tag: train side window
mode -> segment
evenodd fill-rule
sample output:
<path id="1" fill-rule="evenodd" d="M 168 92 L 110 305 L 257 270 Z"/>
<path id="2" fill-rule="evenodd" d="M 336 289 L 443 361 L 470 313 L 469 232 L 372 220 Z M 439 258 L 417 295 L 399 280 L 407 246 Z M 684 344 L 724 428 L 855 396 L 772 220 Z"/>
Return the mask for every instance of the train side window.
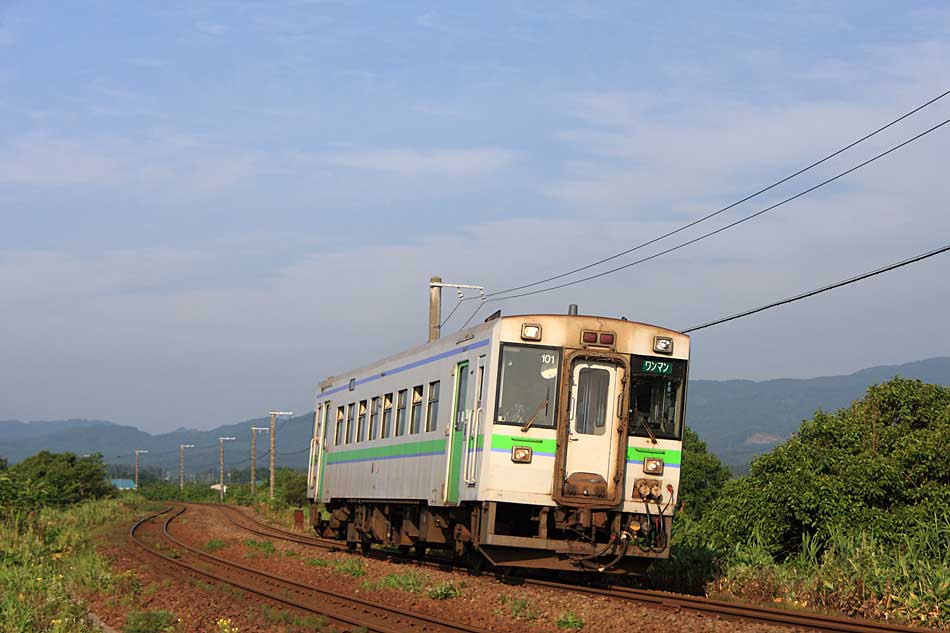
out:
<path id="1" fill-rule="evenodd" d="M 436 430 L 438 419 L 438 411 L 440 384 L 439 381 L 429 383 L 427 410 L 426 419 L 426 432 Z"/>
<path id="2" fill-rule="evenodd" d="M 357 431 L 356 435 L 357 437 L 356 442 L 364 442 L 366 438 L 366 423 L 367 401 L 364 400 L 359 402 L 357 414 Z"/>
<path id="3" fill-rule="evenodd" d="M 422 428 L 423 400 L 423 384 L 413 388 L 412 393 L 412 402 L 410 422 L 410 433 L 415 434 L 421 432 Z"/>
<path id="4" fill-rule="evenodd" d="M 634 356 L 632 360 L 633 379 L 631 381 L 631 392 L 629 414 L 630 433 L 636 436 L 645 437 L 651 435 L 665 439 L 681 439 L 682 429 L 684 386 L 686 374 L 686 361 L 680 360 Z"/>
<path id="5" fill-rule="evenodd" d="M 345 418 L 344 411 L 345 411 L 344 406 L 339 406 L 337 409 L 336 424 L 334 444 L 339 446 L 343 440 L 344 420 Z"/>
<path id="6" fill-rule="evenodd" d="M 321 439 L 325 447 L 329 440 L 329 435 L 330 423 L 331 403 L 327 402 L 324 407 L 323 420 L 323 425 Z"/>
<path id="7" fill-rule="evenodd" d="M 351 402 L 347 407 L 345 439 L 347 445 L 348 444 L 352 443 L 354 438 L 354 414 L 355 404 Z"/>
<path id="8" fill-rule="evenodd" d="M 381 433 L 380 438 L 387 438 L 391 436 L 392 432 L 393 397 L 392 392 L 383 396 L 383 415 Z"/>
<path id="9" fill-rule="evenodd" d="M 372 397 L 370 405 L 370 422 L 368 440 L 371 441 L 377 439 L 379 428 L 379 412 L 380 406 L 379 397 Z"/>
<path id="10" fill-rule="evenodd" d="M 403 436 L 406 432 L 406 413 L 408 394 L 408 390 L 399 390 L 397 398 L 396 427 L 395 436 Z"/>

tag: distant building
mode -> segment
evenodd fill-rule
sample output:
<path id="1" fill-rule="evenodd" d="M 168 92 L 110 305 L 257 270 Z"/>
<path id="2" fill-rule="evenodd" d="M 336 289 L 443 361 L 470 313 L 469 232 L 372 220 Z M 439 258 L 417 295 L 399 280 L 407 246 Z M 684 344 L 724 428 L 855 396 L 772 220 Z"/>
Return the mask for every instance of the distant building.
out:
<path id="1" fill-rule="evenodd" d="M 136 488 L 134 480 L 130 479 L 111 479 L 111 484 L 120 490 L 133 490 Z"/>
<path id="2" fill-rule="evenodd" d="M 221 484 L 217 483 L 210 485 L 210 489 L 217 491 L 221 490 Z M 224 491 L 223 489 L 224 494 L 227 494 L 228 486 L 226 483 L 224 486 Z"/>

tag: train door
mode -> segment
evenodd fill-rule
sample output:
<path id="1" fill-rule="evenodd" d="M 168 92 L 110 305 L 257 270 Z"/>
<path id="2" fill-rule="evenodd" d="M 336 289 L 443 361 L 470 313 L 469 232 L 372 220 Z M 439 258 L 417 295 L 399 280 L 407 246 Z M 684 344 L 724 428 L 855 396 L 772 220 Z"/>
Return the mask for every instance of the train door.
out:
<path id="1" fill-rule="evenodd" d="M 484 416 L 484 407 L 485 358 L 483 354 L 478 359 L 474 385 L 475 391 L 472 412 L 466 425 L 465 452 L 463 463 L 463 478 L 466 485 L 475 486 L 478 461 L 478 457 L 481 451 L 483 441 L 482 437 Z"/>
<path id="2" fill-rule="evenodd" d="M 592 360 L 578 360 L 572 365 L 567 435 L 565 444 L 563 496 L 595 502 L 613 502 L 617 491 L 623 489 L 615 484 L 618 465 L 618 452 L 622 450 L 621 442 L 625 436 L 621 431 L 624 369 L 614 364 Z"/>
<path id="3" fill-rule="evenodd" d="M 318 501 L 322 499 L 323 490 L 324 464 L 326 457 L 326 441 L 328 434 L 328 423 L 331 405 L 328 401 L 315 412 L 315 426 L 314 433 L 311 443 L 311 462 L 309 472 L 309 479 L 310 487 L 314 488 L 314 499 Z"/>
<path id="4" fill-rule="evenodd" d="M 457 364 L 455 374 L 455 383 L 453 395 L 452 416 L 449 428 L 449 454 L 444 498 L 447 503 L 457 503 L 459 499 L 459 481 L 467 424 L 472 412 L 467 408 L 469 372 L 469 361 L 464 361 Z"/>

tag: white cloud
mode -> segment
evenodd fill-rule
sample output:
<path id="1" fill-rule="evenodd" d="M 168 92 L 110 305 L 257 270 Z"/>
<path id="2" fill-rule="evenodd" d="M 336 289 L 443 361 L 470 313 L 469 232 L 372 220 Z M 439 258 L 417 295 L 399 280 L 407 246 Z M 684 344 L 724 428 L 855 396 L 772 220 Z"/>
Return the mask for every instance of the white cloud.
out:
<path id="1" fill-rule="evenodd" d="M 508 149 L 496 147 L 473 147 L 475 148 L 423 150 L 408 148 L 340 150 L 317 155 L 315 159 L 325 164 L 349 169 L 388 172 L 407 176 L 426 175 L 440 175 L 465 177 L 486 175 L 508 167 L 518 158 L 517 153 Z"/>

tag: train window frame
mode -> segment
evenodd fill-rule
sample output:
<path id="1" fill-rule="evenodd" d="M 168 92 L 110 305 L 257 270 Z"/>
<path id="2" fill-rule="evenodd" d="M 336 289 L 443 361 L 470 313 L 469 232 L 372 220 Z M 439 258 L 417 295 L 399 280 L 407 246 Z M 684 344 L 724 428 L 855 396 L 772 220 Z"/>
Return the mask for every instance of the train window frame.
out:
<path id="1" fill-rule="evenodd" d="M 379 430 L 380 396 L 373 396 L 370 401 L 370 418 L 368 434 L 368 441 L 373 441 L 377 439 Z"/>
<path id="2" fill-rule="evenodd" d="M 676 359 L 636 354 L 631 356 L 631 375 L 627 397 L 628 431 L 630 436 L 647 439 L 651 435 L 658 439 L 681 441 L 684 435 L 686 394 L 688 375 L 688 361 L 684 359 Z M 650 384 L 650 391 L 651 408 L 657 392 L 657 387 L 668 387 L 670 383 L 676 383 L 676 393 L 673 399 L 672 430 L 664 430 L 662 422 L 655 424 L 649 421 L 653 414 L 645 419 L 650 429 L 649 433 L 644 429 L 644 425 L 638 417 L 638 407 L 640 401 L 637 390 L 639 385 Z M 671 364 L 670 373 L 646 372 L 641 370 L 644 361 L 659 364 Z"/>
<path id="3" fill-rule="evenodd" d="M 395 408 L 394 432 L 393 437 L 401 437 L 407 435 L 407 415 L 408 397 L 409 389 L 402 389 L 397 392 Z"/>
<path id="4" fill-rule="evenodd" d="M 330 431 L 329 427 L 331 407 L 331 402 L 327 401 L 324 406 L 323 425 L 323 431 L 320 438 L 323 443 L 323 445 L 325 448 L 328 442 Z"/>
<path id="5" fill-rule="evenodd" d="M 345 444 L 352 444 L 354 439 L 354 423 L 355 403 L 350 403 L 347 405 L 345 431 Z"/>
<path id="6" fill-rule="evenodd" d="M 345 408 L 344 404 L 337 407 L 336 425 L 334 437 L 334 446 L 340 446 L 343 442 L 344 434 Z"/>
<path id="7" fill-rule="evenodd" d="M 503 342 L 500 346 L 497 367 L 495 398 L 493 413 L 494 424 L 521 427 L 525 421 L 517 421 L 499 420 L 498 415 L 503 399 L 503 389 L 505 350 L 509 348 L 517 348 L 533 350 L 542 350 L 553 351 L 558 355 L 557 364 L 557 373 L 554 378 L 554 392 L 550 399 L 553 406 L 550 417 L 551 421 L 549 425 L 534 423 L 531 427 L 548 430 L 555 430 L 558 424 L 557 419 L 559 408 L 560 387 L 562 367 L 564 356 L 564 348 L 559 346 L 537 345 L 530 345 L 522 343 L 509 343 Z"/>
<path id="8" fill-rule="evenodd" d="M 412 396 L 410 406 L 410 412 L 408 430 L 408 434 L 417 434 L 422 432 L 423 428 L 423 423 L 424 385 L 418 385 L 412 388 Z"/>
<path id="9" fill-rule="evenodd" d="M 382 421 L 380 431 L 380 439 L 387 439 L 392 437 L 392 423 L 394 410 L 393 406 L 394 392 L 383 394 Z"/>
<path id="10" fill-rule="evenodd" d="M 357 420 L 356 441 L 357 443 L 364 442 L 366 439 L 367 400 L 360 400 L 357 411 Z"/>
<path id="11" fill-rule="evenodd" d="M 438 412 L 440 393 L 440 381 L 433 381 L 428 384 L 425 428 L 426 432 L 436 431 L 438 427 Z M 433 392 L 436 394 L 433 399 Z"/>

